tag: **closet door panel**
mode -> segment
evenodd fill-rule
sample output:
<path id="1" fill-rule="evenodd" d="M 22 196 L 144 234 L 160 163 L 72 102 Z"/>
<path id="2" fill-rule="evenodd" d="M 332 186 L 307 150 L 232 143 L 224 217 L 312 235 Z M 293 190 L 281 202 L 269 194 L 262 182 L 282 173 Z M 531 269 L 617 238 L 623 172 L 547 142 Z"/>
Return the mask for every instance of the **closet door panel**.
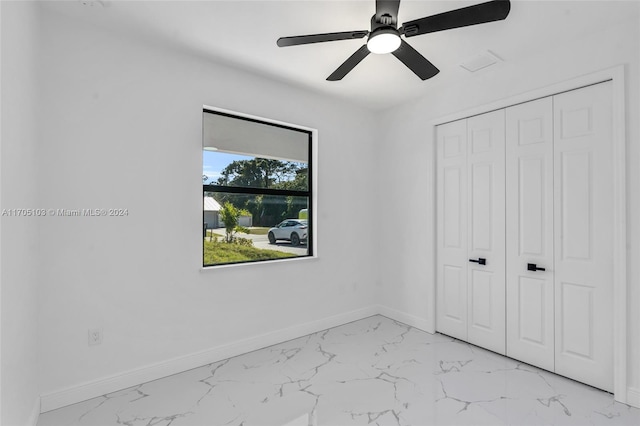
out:
<path id="1" fill-rule="evenodd" d="M 555 157 L 554 178 L 556 183 L 555 200 L 555 355 L 556 372 L 602 389 L 611 391 L 613 387 L 612 310 L 613 245 L 612 232 L 613 175 L 611 142 L 612 138 L 612 104 L 611 81 L 554 96 L 554 153 Z"/>
<path id="2" fill-rule="evenodd" d="M 504 240 L 505 236 L 504 222 L 505 216 L 505 183 L 504 166 L 505 156 L 504 109 L 469 118 L 467 122 L 467 134 L 468 148 L 467 159 L 468 215 L 467 219 L 468 267 L 468 342 L 504 354 L 505 350 L 505 254 Z M 485 264 L 470 261 L 485 259 Z"/>
<path id="3" fill-rule="evenodd" d="M 506 108 L 506 192 L 507 202 L 506 231 L 506 276 L 507 356 L 553 371 L 554 367 L 554 322 L 553 239 L 553 100 L 549 97 Z M 547 270 L 529 271 L 528 264 L 534 264 Z"/>
<path id="4" fill-rule="evenodd" d="M 467 341 L 467 188 L 467 140 L 466 119 L 437 126 L 436 136 L 437 140 L 437 289 L 437 331 Z"/>

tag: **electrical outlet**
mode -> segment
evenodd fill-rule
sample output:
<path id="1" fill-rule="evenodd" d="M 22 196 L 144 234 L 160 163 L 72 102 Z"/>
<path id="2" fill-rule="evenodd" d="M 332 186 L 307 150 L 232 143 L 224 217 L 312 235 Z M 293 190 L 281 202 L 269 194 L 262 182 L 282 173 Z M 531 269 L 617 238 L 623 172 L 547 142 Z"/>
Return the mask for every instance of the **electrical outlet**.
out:
<path id="1" fill-rule="evenodd" d="M 95 328 L 93 329 L 89 329 L 88 332 L 88 344 L 89 346 L 101 344 L 103 339 L 103 333 L 102 328 Z"/>

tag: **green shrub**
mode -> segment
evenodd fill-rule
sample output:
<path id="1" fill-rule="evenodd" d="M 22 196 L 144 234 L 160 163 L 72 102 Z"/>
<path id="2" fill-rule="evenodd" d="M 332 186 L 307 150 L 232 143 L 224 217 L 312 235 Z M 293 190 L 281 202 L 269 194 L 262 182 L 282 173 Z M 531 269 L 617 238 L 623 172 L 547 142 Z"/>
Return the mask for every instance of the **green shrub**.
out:
<path id="1" fill-rule="evenodd" d="M 244 214 L 248 215 L 250 213 L 243 209 L 239 209 L 229 202 L 224 202 L 222 207 L 219 212 L 220 218 L 225 224 L 225 242 L 229 243 L 233 243 L 235 233 L 238 232 L 250 233 L 248 229 L 239 225 L 239 217 Z"/>
<path id="2" fill-rule="evenodd" d="M 253 247 L 253 240 L 246 238 L 236 237 L 233 239 L 233 243 L 234 243 L 241 246 Z"/>

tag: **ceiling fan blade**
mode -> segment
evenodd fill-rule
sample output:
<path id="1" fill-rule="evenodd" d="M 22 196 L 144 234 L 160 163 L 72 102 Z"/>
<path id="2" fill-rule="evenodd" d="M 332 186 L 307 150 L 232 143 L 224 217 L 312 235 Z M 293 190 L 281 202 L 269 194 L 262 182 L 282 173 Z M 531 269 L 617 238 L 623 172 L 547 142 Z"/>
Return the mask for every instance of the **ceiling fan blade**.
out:
<path id="1" fill-rule="evenodd" d="M 439 70 L 428 60 L 402 39 L 401 46 L 395 51 L 391 53 L 402 62 L 422 80 L 428 79 L 439 73 Z"/>
<path id="2" fill-rule="evenodd" d="M 419 19 L 406 22 L 402 24 L 402 30 L 405 36 L 408 37 L 451 29 L 496 21 L 505 19 L 508 15 L 510 11 L 510 1 L 506 0 L 495 0 L 491 1 Z"/>
<path id="3" fill-rule="evenodd" d="M 380 22 L 380 17 L 386 14 L 391 16 L 394 24 L 397 22 L 398 11 L 399 9 L 400 0 L 376 0 L 376 17 L 378 22 Z"/>
<path id="4" fill-rule="evenodd" d="M 282 37 L 277 40 L 277 46 L 282 47 L 315 43 L 334 41 L 365 38 L 369 32 L 365 30 L 361 31 L 353 31 L 330 33 L 286 37 Z"/>
<path id="5" fill-rule="evenodd" d="M 336 81 L 340 80 L 345 76 L 370 53 L 368 49 L 366 43 L 352 55 L 330 75 L 327 79 L 329 81 Z"/>

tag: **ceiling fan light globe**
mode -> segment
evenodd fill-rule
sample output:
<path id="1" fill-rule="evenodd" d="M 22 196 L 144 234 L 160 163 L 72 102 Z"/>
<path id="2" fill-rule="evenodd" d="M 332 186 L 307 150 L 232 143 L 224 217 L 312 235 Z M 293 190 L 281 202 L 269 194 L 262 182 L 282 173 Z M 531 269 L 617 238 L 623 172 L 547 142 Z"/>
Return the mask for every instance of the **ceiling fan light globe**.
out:
<path id="1" fill-rule="evenodd" d="M 398 49 L 401 44 L 400 36 L 394 31 L 390 30 L 374 31 L 369 37 L 367 43 L 368 50 L 372 53 L 377 54 L 383 54 L 390 53 Z"/>

